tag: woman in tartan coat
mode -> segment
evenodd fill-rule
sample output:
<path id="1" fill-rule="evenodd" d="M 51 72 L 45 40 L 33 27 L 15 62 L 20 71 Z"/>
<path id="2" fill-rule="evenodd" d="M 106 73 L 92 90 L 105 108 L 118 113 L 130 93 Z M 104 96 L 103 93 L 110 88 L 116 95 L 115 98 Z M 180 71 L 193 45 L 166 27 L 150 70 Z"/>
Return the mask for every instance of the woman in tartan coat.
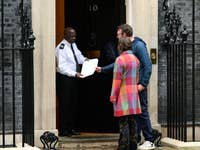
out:
<path id="1" fill-rule="evenodd" d="M 118 144 L 118 150 L 136 150 L 137 148 L 137 131 L 135 119 L 136 115 L 141 113 L 140 101 L 139 100 L 138 89 L 137 85 L 138 81 L 139 69 L 139 61 L 133 53 L 132 50 L 132 42 L 127 38 L 120 38 L 118 44 L 118 49 L 120 53 L 120 55 L 116 60 L 114 65 L 113 76 L 113 80 L 111 93 L 110 100 L 113 104 L 114 108 L 114 115 L 115 117 L 119 117 L 119 124 L 120 136 Z"/>

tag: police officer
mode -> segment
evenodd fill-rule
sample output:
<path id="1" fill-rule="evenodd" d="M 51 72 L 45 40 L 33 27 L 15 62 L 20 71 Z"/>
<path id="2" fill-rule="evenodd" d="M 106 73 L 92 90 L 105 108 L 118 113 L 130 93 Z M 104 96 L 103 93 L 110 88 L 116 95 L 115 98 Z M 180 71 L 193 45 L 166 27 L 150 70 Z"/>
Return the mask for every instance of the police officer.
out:
<path id="1" fill-rule="evenodd" d="M 60 42 L 56 48 L 56 61 L 57 65 L 56 84 L 57 94 L 59 102 L 59 135 L 62 136 L 70 136 L 80 134 L 74 130 L 76 117 L 77 111 L 76 113 L 77 108 L 78 92 L 78 82 L 77 78 L 81 78 L 81 76 L 79 64 L 83 64 L 83 63 L 87 58 L 84 57 L 81 52 L 77 47 L 76 42 L 75 44 L 76 36 L 76 32 L 73 28 L 69 27 L 66 27 L 64 31 L 64 39 Z"/>

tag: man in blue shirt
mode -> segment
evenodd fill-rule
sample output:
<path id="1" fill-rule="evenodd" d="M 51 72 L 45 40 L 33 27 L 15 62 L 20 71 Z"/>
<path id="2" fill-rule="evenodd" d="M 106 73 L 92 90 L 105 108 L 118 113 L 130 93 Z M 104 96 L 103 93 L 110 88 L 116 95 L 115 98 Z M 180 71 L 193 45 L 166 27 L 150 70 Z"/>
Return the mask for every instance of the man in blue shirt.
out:
<path id="1" fill-rule="evenodd" d="M 154 141 L 154 137 L 152 133 L 153 129 L 152 128 L 148 110 L 147 90 L 147 88 L 151 74 L 152 70 L 152 66 L 145 42 L 141 39 L 133 36 L 133 30 L 131 26 L 127 24 L 123 24 L 118 27 L 117 33 L 117 37 L 118 39 L 124 37 L 130 38 L 130 39 L 133 43 L 133 52 L 139 60 L 140 62 L 139 77 L 138 88 L 140 99 L 142 111 L 142 114 L 137 116 L 136 122 L 137 120 L 138 135 L 140 135 L 141 131 L 142 131 L 145 141 L 143 144 L 138 147 L 138 149 L 153 149 L 155 148 Z M 98 72 L 108 72 L 113 69 L 113 64 L 112 64 L 102 67 L 97 67 L 96 70 Z"/>

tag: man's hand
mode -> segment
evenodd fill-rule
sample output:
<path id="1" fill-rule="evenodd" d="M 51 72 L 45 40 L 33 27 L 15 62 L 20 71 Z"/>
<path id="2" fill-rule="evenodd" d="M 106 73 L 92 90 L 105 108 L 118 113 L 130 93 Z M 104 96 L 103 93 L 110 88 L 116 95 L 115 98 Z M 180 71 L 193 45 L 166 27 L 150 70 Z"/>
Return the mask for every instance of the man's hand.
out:
<path id="1" fill-rule="evenodd" d="M 113 104 L 116 104 L 116 99 L 113 99 L 109 101 Z"/>
<path id="2" fill-rule="evenodd" d="M 138 90 L 139 92 L 145 89 L 145 87 L 143 85 L 139 84 L 138 85 Z"/>
<path id="3" fill-rule="evenodd" d="M 82 74 L 77 72 L 75 77 L 78 78 L 82 78 L 83 75 Z"/>
<path id="4" fill-rule="evenodd" d="M 95 71 L 99 73 L 101 72 L 101 67 L 96 67 Z"/>

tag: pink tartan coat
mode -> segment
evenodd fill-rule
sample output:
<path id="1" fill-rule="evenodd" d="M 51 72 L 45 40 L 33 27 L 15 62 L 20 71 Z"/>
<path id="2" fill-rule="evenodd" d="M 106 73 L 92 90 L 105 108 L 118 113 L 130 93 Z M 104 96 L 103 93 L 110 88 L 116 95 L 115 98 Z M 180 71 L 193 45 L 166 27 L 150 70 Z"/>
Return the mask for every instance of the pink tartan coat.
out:
<path id="1" fill-rule="evenodd" d="M 114 108 L 114 116 L 117 117 L 129 115 L 134 114 L 139 114 L 141 113 L 141 109 L 138 92 L 138 87 L 137 85 L 139 77 L 138 78 L 139 72 L 139 61 L 135 55 L 133 54 L 131 50 L 129 50 L 121 53 L 119 57 L 117 57 L 117 58 L 114 65 L 113 76 L 113 80 L 111 93 L 110 100 L 113 104 Z"/>

